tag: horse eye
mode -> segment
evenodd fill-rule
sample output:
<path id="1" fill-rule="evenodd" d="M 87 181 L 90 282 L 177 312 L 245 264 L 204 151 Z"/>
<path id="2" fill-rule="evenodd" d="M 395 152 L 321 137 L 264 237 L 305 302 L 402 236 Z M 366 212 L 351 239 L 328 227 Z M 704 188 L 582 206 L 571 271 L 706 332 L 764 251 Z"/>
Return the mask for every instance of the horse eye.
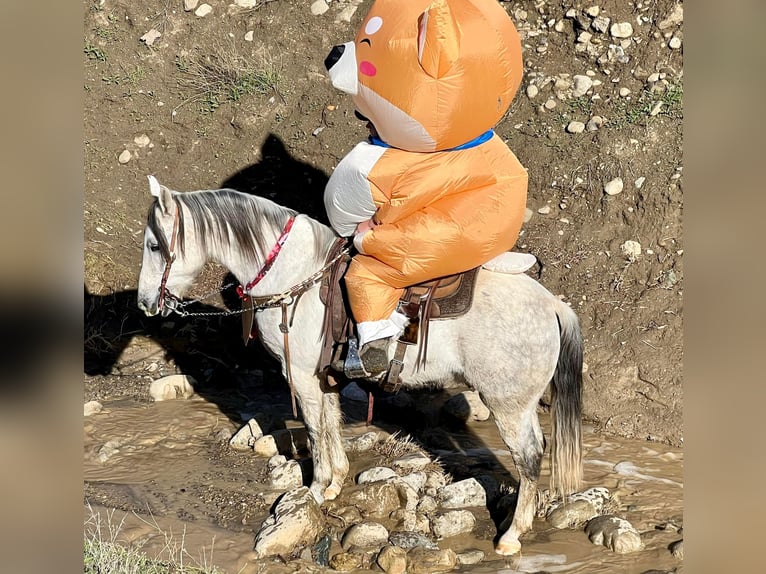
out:
<path id="1" fill-rule="evenodd" d="M 155 243 L 153 243 L 149 245 L 149 247 L 152 252 L 156 252 L 159 251 L 159 245 Z"/>

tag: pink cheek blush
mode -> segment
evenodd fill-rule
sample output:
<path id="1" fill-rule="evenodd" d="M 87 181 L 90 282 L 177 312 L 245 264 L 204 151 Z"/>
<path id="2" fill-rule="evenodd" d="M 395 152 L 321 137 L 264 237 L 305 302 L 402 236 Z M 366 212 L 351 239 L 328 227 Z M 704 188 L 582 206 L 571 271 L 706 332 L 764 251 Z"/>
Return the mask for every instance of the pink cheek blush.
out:
<path id="1" fill-rule="evenodd" d="M 376 75 L 377 71 L 374 65 L 367 61 L 362 61 L 359 66 L 359 70 L 361 74 L 372 77 Z"/>

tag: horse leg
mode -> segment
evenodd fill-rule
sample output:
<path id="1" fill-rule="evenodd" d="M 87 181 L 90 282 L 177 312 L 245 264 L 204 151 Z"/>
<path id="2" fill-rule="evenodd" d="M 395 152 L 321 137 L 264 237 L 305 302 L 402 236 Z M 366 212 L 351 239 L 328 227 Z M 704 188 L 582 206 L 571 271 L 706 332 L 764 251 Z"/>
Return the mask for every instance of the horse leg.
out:
<path id="1" fill-rule="evenodd" d="M 528 405 L 520 419 L 503 410 L 493 412 L 497 427 L 503 440 L 510 450 L 519 475 L 519 485 L 516 506 L 510 526 L 501 536 L 496 546 L 496 552 L 501 555 L 512 555 L 520 551 L 521 547 L 519 537 L 532 528 L 535 510 L 535 500 L 544 446 L 543 437 L 536 411 L 536 401 Z M 500 531 L 506 528 L 510 515 L 500 525 Z"/>
<path id="2" fill-rule="evenodd" d="M 332 470 L 331 482 L 324 492 L 324 498 L 328 500 L 334 500 L 341 491 L 343 483 L 349 471 L 349 465 L 348 458 L 344 449 L 341 433 L 342 415 L 339 396 L 338 392 L 323 392 L 322 427 L 325 452 L 330 462 Z"/>

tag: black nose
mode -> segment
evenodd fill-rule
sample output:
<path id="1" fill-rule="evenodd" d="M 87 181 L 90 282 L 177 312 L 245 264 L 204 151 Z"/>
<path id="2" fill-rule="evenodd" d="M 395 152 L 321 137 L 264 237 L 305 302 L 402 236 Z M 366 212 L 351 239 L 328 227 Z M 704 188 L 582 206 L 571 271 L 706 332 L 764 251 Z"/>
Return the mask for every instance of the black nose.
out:
<path id="1" fill-rule="evenodd" d="M 337 62 L 341 57 L 345 49 L 345 45 L 335 45 L 332 49 L 324 61 L 325 68 L 329 71 Z"/>

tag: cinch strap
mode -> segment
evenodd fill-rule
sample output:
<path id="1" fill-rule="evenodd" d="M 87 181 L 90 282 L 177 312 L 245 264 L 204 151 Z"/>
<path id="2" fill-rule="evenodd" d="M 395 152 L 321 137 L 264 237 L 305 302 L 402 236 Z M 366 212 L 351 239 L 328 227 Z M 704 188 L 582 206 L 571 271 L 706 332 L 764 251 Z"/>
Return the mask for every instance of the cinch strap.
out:
<path id="1" fill-rule="evenodd" d="M 478 146 L 492 138 L 494 135 L 494 131 L 490 129 L 473 139 L 463 144 L 446 150 L 436 150 L 439 151 L 457 151 L 467 149 Z M 397 149 L 377 137 L 370 136 L 369 141 L 371 144 L 382 147 Z"/>

